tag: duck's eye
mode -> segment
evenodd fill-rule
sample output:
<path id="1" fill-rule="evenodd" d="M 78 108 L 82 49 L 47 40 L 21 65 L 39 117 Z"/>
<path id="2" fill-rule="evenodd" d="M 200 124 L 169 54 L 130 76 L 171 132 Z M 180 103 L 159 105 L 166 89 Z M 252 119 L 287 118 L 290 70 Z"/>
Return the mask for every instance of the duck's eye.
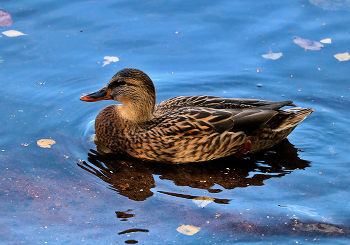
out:
<path id="1" fill-rule="evenodd" d="M 123 81 L 119 81 L 118 84 L 119 85 L 125 85 L 126 83 L 126 82 L 122 80 Z"/>

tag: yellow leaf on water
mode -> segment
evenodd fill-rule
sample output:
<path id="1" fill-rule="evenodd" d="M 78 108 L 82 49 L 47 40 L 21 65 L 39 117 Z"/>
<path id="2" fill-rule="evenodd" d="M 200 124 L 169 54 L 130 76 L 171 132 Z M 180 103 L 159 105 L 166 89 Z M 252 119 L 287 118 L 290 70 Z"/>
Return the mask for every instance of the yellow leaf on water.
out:
<path id="1" fill-rule="evenodd" d="M 329 38 L 324 39 L 320 40 L 321 43 L 327 43 L 331 44 L 331 39 Z"/>
<path id="2" fill-rule="evenodd" d="M 50 139 L 41 139 L 37 141 L 38 146 L 42 148 L 51 148 L 51 144 L 52 145 L 56 143 L 54 140 Z"/>
<path id="3" fill-rule="evenodd" d="M 348 52 L 344 53 L 339 53 L 335 55 L 333 56 L 340 61 L 346 61 L 350 59 L 350 56 Z"/>
<path id="4" fill-rule="evenodd" d="M 193 235 L 197 233 L 201 228 L 202 227 L 198 227 L 190 225 L 182 225 L 178 227 L 177 230 L 179 232 L 186 235 Z"/>
<path id="5" fill-rule="evenodd" d="M 21 32 L 14 30 L 8 30 L 10 31 L 5 31 L 1 33 L 9 37 L 14 37 L 24 35 L 28 35 Z"/>

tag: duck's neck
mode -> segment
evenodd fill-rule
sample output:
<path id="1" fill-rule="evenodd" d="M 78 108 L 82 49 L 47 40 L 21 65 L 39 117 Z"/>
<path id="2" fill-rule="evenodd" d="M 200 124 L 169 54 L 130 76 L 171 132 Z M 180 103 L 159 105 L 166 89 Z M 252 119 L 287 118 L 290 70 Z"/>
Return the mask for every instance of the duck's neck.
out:
<path id="1" fill-rule="evenodd" d="M 118 101 L 122 103 L 122 105 L 118 107 L 118 111 L 121 117 L 127 120 L 136 124 L 144 123 L 145 122 L 150 121 L 153 117 L 154 110 L 155 106 L 155 99 L 146 99 L 143 101 L 133 101 L 128 99 L 124 97 L 120 98 L 118 98 Z"/>

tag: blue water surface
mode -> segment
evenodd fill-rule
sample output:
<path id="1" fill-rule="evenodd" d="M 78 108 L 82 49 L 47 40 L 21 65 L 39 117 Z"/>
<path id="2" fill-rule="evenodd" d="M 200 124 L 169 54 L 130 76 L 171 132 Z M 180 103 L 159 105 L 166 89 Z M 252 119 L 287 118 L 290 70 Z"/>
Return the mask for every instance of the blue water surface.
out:
<path id="1" fill-rule="evenodd" d="M 349 126 L 350 86 L 348 79 L 350 61 L 338 61 L 333 55 L 349 51 L 350 3 L 346 0 L 248 1 L 194 1 L 170 0 L 104 1 L 2 0 L 0 8 L 10 14 L 13 21 L 12 26 L 0 26 L 1 31 L 16 30 L 27 35 L 9 37 L 0 33 L 0 99 L 1 107 L 0 132 L 1 210 L 0 244 L 249 244 L 348 244 L 350 231 L 349 165 L 350 161 Z M 298 106 L 314 108 L 315 112 L 306 118 L 286 140 L 274 148 L 241 160 L 231 158 L 219 160 L 212 163 L 172 166 L 128 161 L 121 157 L 113 159 L 99 154 L 92 139 L 94 132 L 94 119 L 100 110 L 113 102 L 86 103 L 79 100 L 80 95 L 101 89 L 117 71 L 127 67 L 139 68 L 151 77 L 156 87 L 157 103 L 174 96 L 207 94 L 224 97 L 253 98 L 276 101 L 291 100 Z M 330 38 L 321 50 L 306 50 L 293 42 L 295 37 L 317 41 Z M 201 228 L 194 234 L 184 234 L 178 231 L 183 224 Z M 36 144 L 38 139 L 53 139 L 56 143 L 50 148 L 41 148 Z M 261 57 L 269 53 L 284 53 L 279 59 L 273 60 Z M 119 61 L 105 64 L 105 56 L 118 57 Z"/>

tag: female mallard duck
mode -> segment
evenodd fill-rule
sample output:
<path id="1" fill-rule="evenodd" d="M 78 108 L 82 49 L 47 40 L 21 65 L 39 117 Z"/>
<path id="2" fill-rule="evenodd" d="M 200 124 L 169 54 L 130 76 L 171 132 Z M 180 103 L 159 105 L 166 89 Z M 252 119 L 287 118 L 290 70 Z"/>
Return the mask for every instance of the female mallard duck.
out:
<path id="1" fill-rule="evenodd" d="M 165 162 L 177 164 L 182 163 L 207 161 L 231 155 L 240 155 L 248 151 L 252 153 L 271 147 L 286 138 L 305 117 L 313 112 L 313 109 L 297 107 L 285 110 L 279 110 L 285 106 L 294 106 L 292 101 L 275 102 L 253 99 L 244 99 L 224 98 L 212 96 L 181 96 L 166 100 L 156 105 L 155 87 L 150 77 L 139 69 L 127 68 L 121 70 L 113 76 L 106 86 L 97 92 L 82 96 L 81 100 L 90 102 L 111 99 L 119 101 L 122 105 L 110 105 L 100 111 L 96 118 L 95 125 L 96 136 L 103 145 L 115 152 L 129 155 L 136 158 L 149 161 Z"/>

